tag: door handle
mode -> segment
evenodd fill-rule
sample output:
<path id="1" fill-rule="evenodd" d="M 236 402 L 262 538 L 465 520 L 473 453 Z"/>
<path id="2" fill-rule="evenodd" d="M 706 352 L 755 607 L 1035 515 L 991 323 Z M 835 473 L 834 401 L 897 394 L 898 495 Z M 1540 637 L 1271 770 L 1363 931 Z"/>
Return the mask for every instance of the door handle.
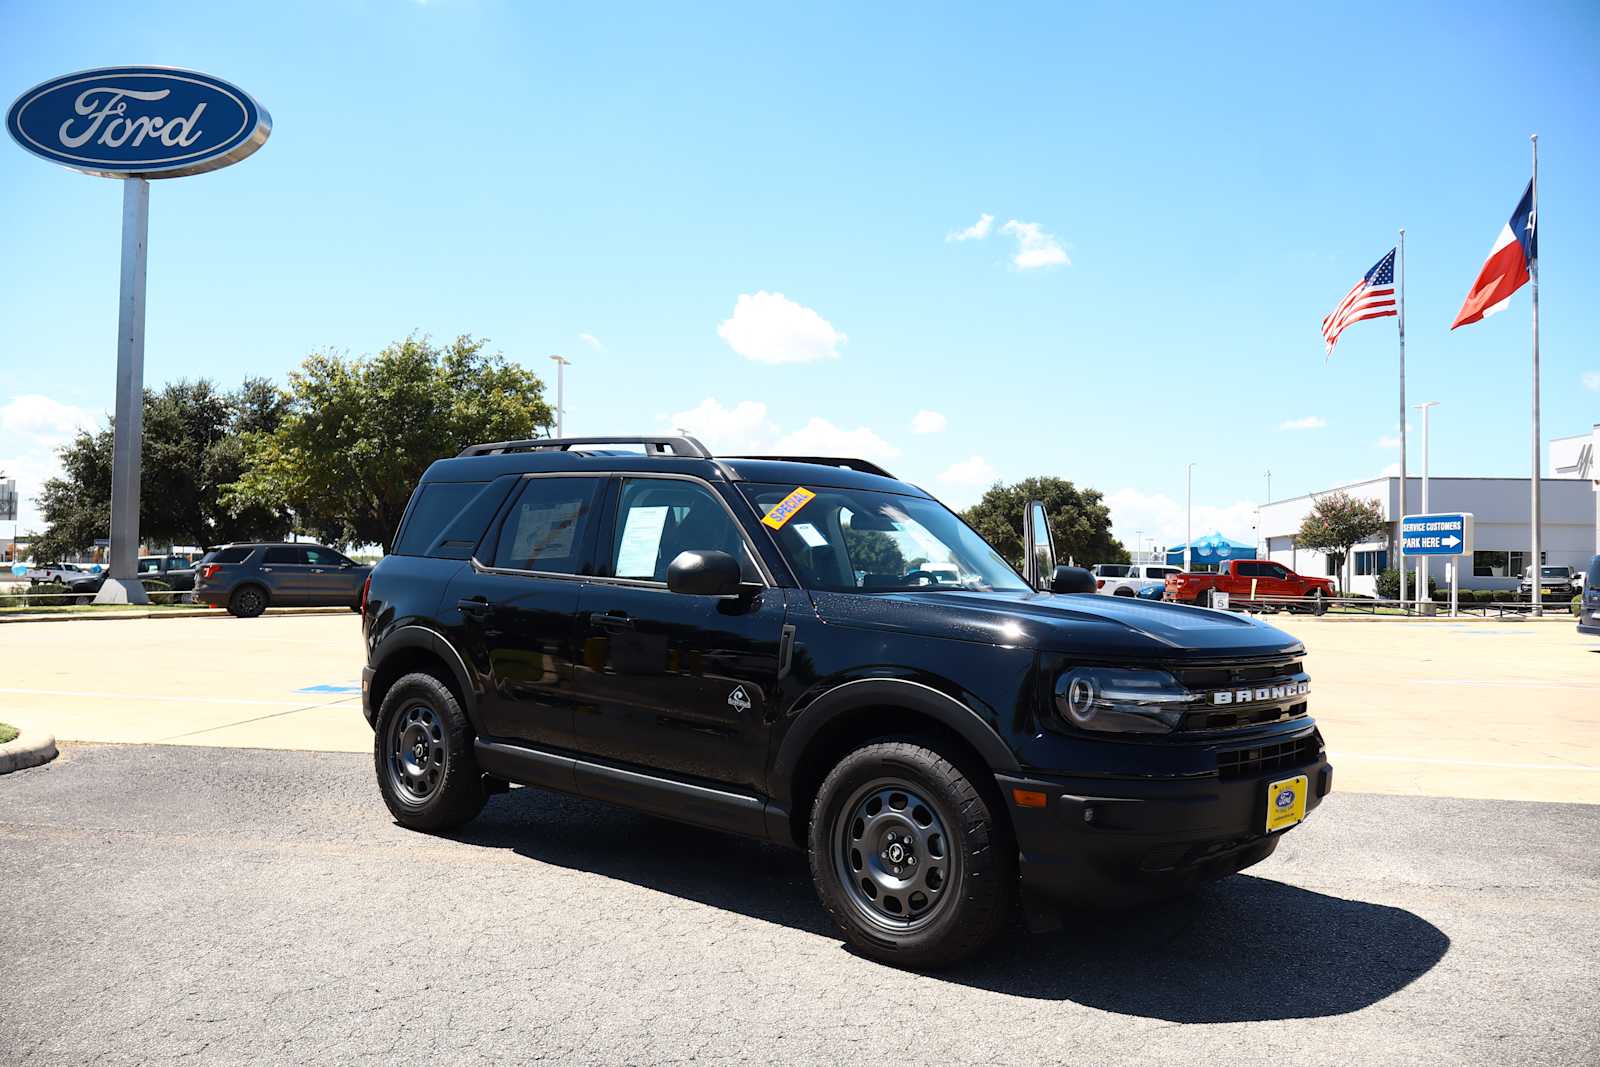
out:
<path id="1" fill-rule="evenodd" d="M 631 629 L 634 625 L 634 620 L 626 615 L 618 613 L 591 613 L 588 618 L 592 626 L 610 629 Z"/>
<path id="2" fill-rule="evenodd" d="M 274 570 L 272 567 L 264 566 L 260 568 L 263 573 L 270 573 Z"/>
<path id="3" fill-rule="evenodd" d="M 457 609 L 464 615 L 473 616 L 481 616 L 489 614 L 490 606 L 486 599 L 481 597 L 466 597 L 458 600 L 456 604 Z"/>

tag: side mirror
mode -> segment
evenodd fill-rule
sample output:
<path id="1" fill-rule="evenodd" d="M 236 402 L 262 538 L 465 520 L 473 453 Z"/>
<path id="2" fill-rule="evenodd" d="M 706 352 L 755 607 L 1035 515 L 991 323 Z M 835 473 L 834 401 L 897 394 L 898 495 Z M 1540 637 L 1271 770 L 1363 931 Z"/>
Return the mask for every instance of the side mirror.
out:
<path id="1" fill-rule="evenodd" d="M 1055 555 L 1053 539 L 1044 505 L 1039 501 L 1032 501 L 1025 510 L 1023 528 L 1024 576 L 1030 588 L 1041 590 L 1047 588 L 1048 576 L 1055 570 Z"/>
<path id="2" fill-rule="evenodd" d="M 1096 579 L 1089 570 L 1072 566 L 1062 565 L 1056 567 L 1050 582 L 1050 592 L 1055 593 L 1094 593 L 1096 589 Z"/>
<path id="3" fill-rule="evenodd" d="M 726 597 L 739 595 L 741 588 L 741 568 L 734 556 L 722 551 L 682 551 L 671 561 L 667 573 L 667 586 L 672 592 L 703 596 Z"/>

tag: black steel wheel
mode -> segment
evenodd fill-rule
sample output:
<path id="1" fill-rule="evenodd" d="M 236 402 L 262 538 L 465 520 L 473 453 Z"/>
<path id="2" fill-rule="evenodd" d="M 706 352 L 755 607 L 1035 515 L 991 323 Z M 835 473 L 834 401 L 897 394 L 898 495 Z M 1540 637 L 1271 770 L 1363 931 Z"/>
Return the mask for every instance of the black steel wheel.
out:
<path id="1" fill-rule="evenodd" d="M 978 788 L 984 768 L 965 769 L 922 740 L 906 739 L 875 742 L 847 754 L 824 779 L 812 808 L 809 838 L 811 870 L 821 901 L 852 945 L 867 956 L 902 967 L 933 968 L 952 964 L 980 952 L 998 937 L 1011 913 L 1016 890 L 1016 851 L 994 790 Z"/>
<path id="2" fill-rule="evenodd" d="M 252 618 L 260 616 L 266 609 L 268 602 L 268 594 L 260 586 L 246 585 L 236 589 L 230 598 L 228 608 L 229 612 L 239 618 Z"/>
<path id="3" fill-rule="evenodd" d="M 383 700 L 375 731 L 374 758 L 379 787 L 388 808 L 398 823 L 416 829 L 435 831 L 453 828 L 475 817 L 487 799 L 484 784 L 473 754 L 471 727 L 456 697 L 439 678 L 420 672 L 403 676 L 392 685 Z"/>

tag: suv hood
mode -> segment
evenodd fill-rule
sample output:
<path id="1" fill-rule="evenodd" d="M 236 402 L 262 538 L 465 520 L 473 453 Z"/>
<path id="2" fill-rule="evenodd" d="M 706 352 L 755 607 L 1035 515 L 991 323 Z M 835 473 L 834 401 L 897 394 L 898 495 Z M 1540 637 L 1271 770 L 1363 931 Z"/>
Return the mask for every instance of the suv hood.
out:
<path id="1" fill-rule="evenodd" d="M 1138 658 L 1178 659 L 1200 657 L 1264 655 L 1300 649 L 1299 639 L 1246 615 L 1170 603 L 1082 593 L 981 592 L 949 589 L 861 594 L 811 592 L 813 603 L 825 623 L 1073 654 L 1091 654 L 1115 659 Z"/>

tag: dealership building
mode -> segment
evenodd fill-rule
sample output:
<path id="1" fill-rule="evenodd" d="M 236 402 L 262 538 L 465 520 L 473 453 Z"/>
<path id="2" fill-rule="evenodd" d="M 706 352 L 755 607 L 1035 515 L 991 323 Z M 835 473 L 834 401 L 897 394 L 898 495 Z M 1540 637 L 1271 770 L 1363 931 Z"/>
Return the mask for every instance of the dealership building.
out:
<path id="1" fill-rule="evenodd" d="M 1435 513 L 1472 512 L 1475 534 L 1472 556 L 1460 558 L 1461 589 L 1515 590 L 1525 567 L 1531 565 L 1531 487 L 1529 478 L 1435 477 L 1429 479 L 1429 511 Z M 1545 477 L 1541 478 L 1541 549 L 1544 564 L 1584 569 L 1600 547 L 1600 428 L 1598 423 L 1590 433 L 1550 441 Z M 1354 549 L 1348 593 L 1374 595 L 1378 575 L 1398 560 L 1396 533 L 1400 516 L 1399 478 L 1390 476 L 1338 486 L 1312 494 L 1269 502 L 1260 509 L 1258 532 L 1269 558 L 1303 574 L 1332 576 L 1344 583 L 1329 555 L 1297 546 L 1297 532 L 1317 497 L 1336 490 L 1378 502 L 1388 523 L 1384 531 Z M 1422 513 L 1420 477 L 1408 478 L 1407 513 Z M 1445 561 L 1435 559 L 1430 574 L 1441 587 L 1446 583 Z"/>

